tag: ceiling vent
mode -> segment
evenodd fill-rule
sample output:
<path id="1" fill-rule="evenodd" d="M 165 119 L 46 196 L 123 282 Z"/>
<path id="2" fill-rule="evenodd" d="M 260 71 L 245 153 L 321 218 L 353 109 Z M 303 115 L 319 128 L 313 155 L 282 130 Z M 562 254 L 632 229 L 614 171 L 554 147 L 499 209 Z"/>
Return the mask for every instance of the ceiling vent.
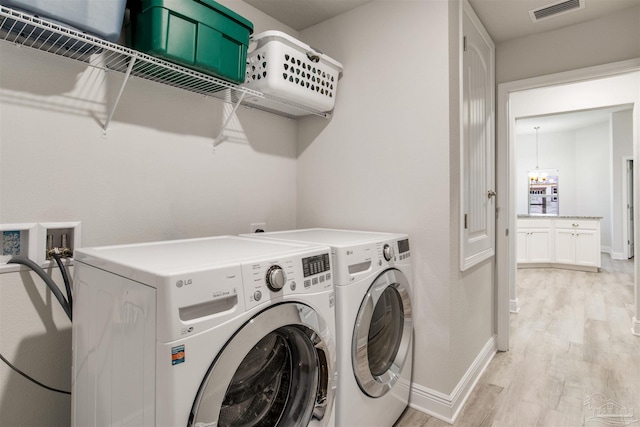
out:
<path id="1" fill-rule="evenodd" d="M 568 0 L 552 4 L 528 11 L 533 22 L 535 22 L 559 15 L 579 10 L 585 7 L 584 0 Z"/>

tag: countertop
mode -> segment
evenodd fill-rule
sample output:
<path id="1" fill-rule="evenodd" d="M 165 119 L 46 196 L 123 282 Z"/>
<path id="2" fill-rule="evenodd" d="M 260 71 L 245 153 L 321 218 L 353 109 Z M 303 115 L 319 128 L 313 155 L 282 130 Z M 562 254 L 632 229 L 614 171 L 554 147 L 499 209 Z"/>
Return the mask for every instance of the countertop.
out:
<path id="1" fill-rule="evenodd" d="M 581 220 L 579 219 L 586 220 L 600 220 L 604 217 L 600 216 L 590 216 L 568 215 L 557 215 L 559 216 L 551 215 L 536 215 L 518 214 L 517 217 L 519 219 L 574 219 Z"/>

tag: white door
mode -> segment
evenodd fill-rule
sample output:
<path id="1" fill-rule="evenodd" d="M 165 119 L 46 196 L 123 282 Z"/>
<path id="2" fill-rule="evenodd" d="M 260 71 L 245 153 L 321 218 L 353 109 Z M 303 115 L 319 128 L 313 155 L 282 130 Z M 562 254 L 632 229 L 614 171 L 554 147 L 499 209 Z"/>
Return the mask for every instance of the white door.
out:
<path id="1" fill-rule="evenodd" d="M 493 256 L 495 252 L 495 174 L 494 159 L 495 153 L 494 128 L 494 45 L 485 30 L 465 2 L 465 9 L 463 25 L 463 43 L 462 64 L 463 68 L 461 130 L 462 135 L 461 160 L 461 254 L 460 269 L 463 271 Z"/>

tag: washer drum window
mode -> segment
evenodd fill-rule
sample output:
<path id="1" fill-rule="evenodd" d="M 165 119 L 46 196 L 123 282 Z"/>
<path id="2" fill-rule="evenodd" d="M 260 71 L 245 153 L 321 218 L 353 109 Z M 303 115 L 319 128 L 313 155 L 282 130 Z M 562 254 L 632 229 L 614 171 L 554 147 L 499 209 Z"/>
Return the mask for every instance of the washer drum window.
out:
<path id="1" fill-rule="evenodd" d="M 241 427 L 307 426 L 312 419 L 322 420 L 329 417 L 333 401 L 333 370 L 332 361 L 336 350 L 328 345 L 329 332 L 324 321 L 314 310 L 303 304 L 287 303 L 266 309 L 243 326 L 227 345 L 211 366 L 200 388 L 192 410 L 189 425 L 199 427 Z"/>
<path id="2" fill-rule="evenodd" d="M 399 270 L 390 269 L 378 276 L 369 289 L 360 307 L 356 320 L 352 345 L 352 361 L 357 382 L 362 391 L 371 397 L 381 397 L 391 389 L 400 377 L 407 355 L 411 348 L 412 332 L 411 305 L 408 280 Z"/>

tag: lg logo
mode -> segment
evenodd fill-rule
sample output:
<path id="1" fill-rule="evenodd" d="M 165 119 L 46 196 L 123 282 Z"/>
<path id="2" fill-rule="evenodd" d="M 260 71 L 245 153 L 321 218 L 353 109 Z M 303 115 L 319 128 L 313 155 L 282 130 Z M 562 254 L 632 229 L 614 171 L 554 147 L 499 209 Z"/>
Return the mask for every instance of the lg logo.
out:
<path id="1" fill-rule="evenodd" d="M 176 286 L 179 288 L 183 287 L 184 286 L 193 284 L 191 279 L 186 279 L 188 280 L 179 280 L 176 282 Z"/>

